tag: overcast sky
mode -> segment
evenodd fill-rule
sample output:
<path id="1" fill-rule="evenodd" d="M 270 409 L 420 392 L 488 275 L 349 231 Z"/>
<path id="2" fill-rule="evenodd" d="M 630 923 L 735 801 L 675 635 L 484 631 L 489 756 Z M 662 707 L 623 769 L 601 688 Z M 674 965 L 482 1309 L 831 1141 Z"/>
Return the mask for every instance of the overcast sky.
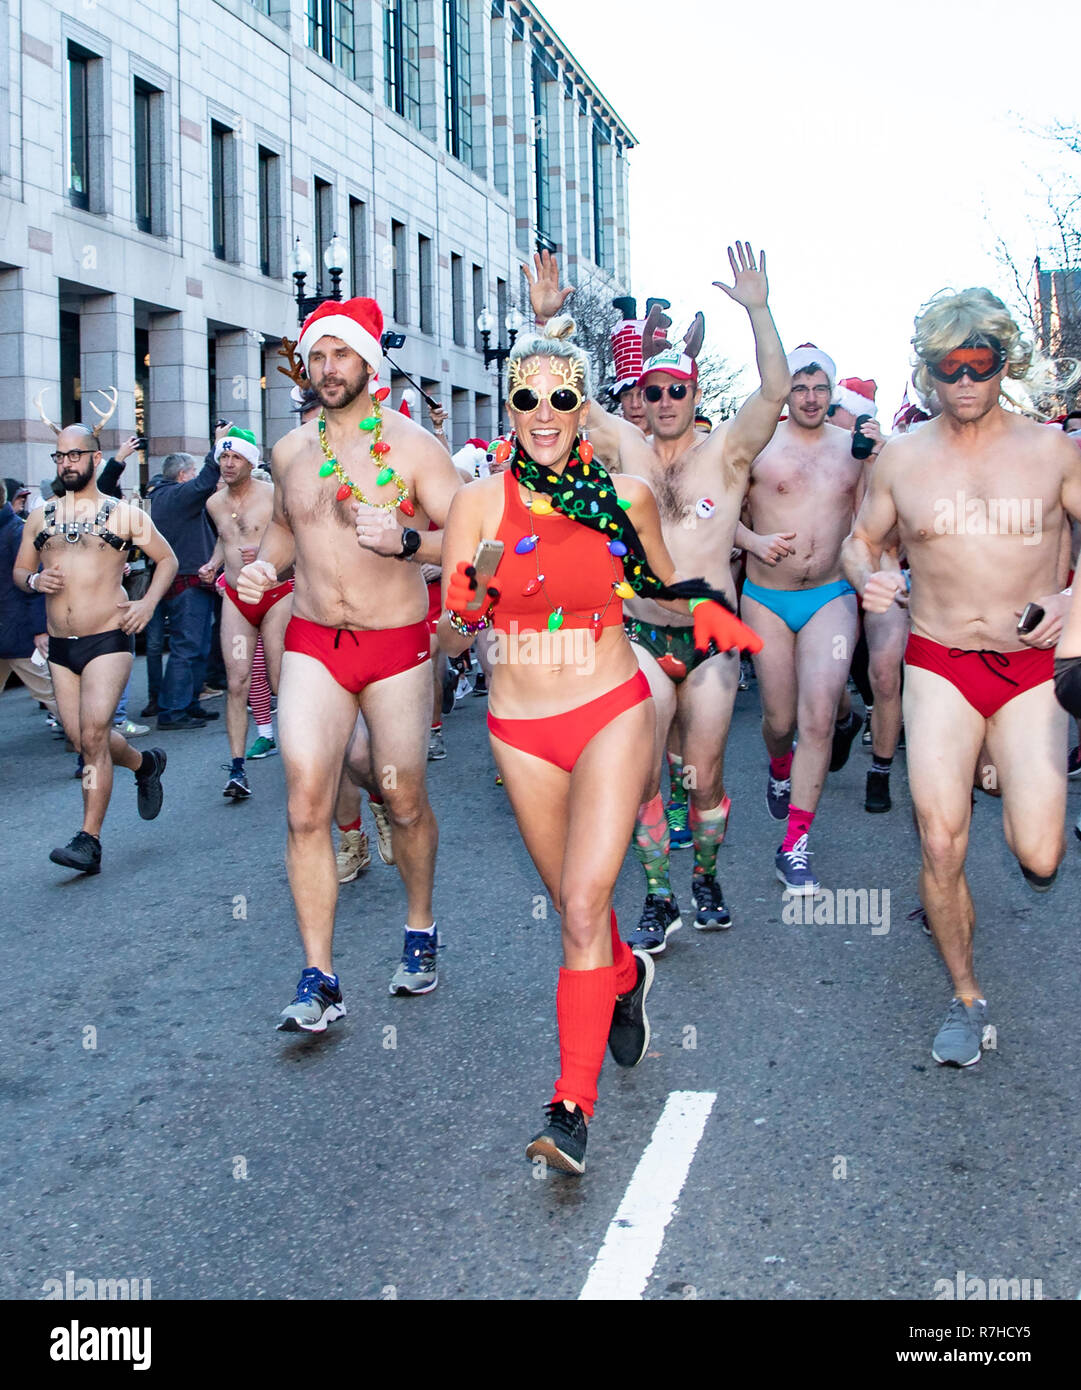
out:
<path id="1" fill-rule="evenodd" d="M 671 0 L 667 5 L 631 0 L 539 0 L 542 12 L 641 142 L 631 154 L 632 289 L 639 297 L 662 294 L 688 314 L 699 306 L 707 313 L 707 341 L 735 361 L 751 361 L 752 345 L 745 318 L 710 282 L 729 276 L 725 245 L 738 236 L 767 249 L 772 306 L 786 349 L 809 339 L 835 356 L 840 375 L 877 378 L 880 417 L 891 418 L 906 383 L 913 314 L 939 288 L 985 284 L 1006 298 L 1012 288 L 992 255 L 996 233 L 1010 241 L 1019 260 L 1029 263 L 1037 246 L 1029 219 L 1040 212 L 1037 171 L 1052 172 L 1058 159 L 1046 143 L 1023 130 L 1057 120 L 1081 123 L 1081 96 L 1074 57 L 1081 25 L 1077 0 L 963 3 L 952 0 L 872 0 L 871 5 L 823 6 L 783 0 L 719 6 L 715 0 Z"/>

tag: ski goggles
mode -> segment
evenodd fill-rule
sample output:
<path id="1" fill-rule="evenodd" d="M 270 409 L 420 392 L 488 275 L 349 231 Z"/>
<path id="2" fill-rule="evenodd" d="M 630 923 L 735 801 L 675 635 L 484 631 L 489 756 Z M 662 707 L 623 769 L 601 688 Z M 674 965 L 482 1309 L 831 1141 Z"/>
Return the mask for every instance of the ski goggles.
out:
<path id="1" fill-rule="evenodd" d="M 532 387 L 520 386 L 510 393 L 509 400 L 510 407 L 520 414 L 532 413 L 537 410 L 543 400 L 547 400 L 553 411 L 562 414 L 574 413 L 581 407 L 584 399 L 581 393 L 573 386 L 561 386 L 544 395 L 538 394 Z"/>
<path id="2" fill-rule="evenodd" d="M 953 349 L 937 362 L 926 364 L 931 377 L 945 384 L 956 384 L 966 373 L 974 382 L 986 382 L 999 373 L 1006 364 L 1006 355 L 998 339 L 988 339 L 986 343 L 978 345 L 966 345 Z"/>

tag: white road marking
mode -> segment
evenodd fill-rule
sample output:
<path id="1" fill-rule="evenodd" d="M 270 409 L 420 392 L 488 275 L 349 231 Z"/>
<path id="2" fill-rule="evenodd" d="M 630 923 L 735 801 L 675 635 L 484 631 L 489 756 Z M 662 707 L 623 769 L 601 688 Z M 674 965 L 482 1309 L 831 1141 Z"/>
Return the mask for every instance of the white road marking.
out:
<path id="1" fill-rule="evenodd" d="M 670 1094 L 649 1142 L 637 1166 L 578 1299 L 583 1300 L 640 1300 L 662 1247 L 665 1231 L 672 1217 L 717 1094 L 679 1091 Z"/>

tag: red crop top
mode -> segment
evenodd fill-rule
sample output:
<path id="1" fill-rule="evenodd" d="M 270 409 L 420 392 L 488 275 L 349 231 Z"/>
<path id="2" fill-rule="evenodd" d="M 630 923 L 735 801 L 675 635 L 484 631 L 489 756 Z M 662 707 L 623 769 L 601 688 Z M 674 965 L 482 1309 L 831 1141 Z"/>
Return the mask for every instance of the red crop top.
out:
<path id="1" fill-rule="evenodd" d="M 517 631 L 547 630 L 551 613 L 561 606 L 563 610 L 563 630 L 588 629 L 597 621 L 600 627 L 622 625 L 622 600 L 612 591 L 624 578 L 623 560 L 612 555 L 602 535 L 556 511 L 545 515 L 533 514 L 522 502 L 516 478 L 509 469 L 504 473 L 504 512 L 496 536 L 506 547 L 493 582 L 502 594 L 493 614 L 493 628 L 507 632 L 513 621 Z M 516 554 L 515 545 L 535 532 L 539 539 L 532 552 Z M 536 586 L 538 573 L 545 578 L 541 587 Z M 530 584 L 537 589 L 535 593 L 524 592 Z"/>

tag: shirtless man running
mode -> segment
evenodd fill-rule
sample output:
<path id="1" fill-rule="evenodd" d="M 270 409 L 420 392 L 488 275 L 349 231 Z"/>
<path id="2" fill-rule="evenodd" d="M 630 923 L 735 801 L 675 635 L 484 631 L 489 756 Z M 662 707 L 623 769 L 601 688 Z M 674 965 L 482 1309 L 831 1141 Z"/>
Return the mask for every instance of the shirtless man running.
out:
<path id="1" fill-rule="evenodd" d="M 702 575 L 713 587 L 736 597 L 729 561 L 751 464 L 772 436 L 790 382 L 784 353 L 769 307 L 764 252 L 758 263 L 748 243 L 728 252 L 735 285 L 715 284 L 748 312 L 754 334 L 760 385 L 734 417 L 707 436 L 696 435 L 697 366 L 676 348 L 647 358 L 640 382 L 651 442 L 630 426 L 589 415 L 590 439 L 600 455 L 618 453 L 621 470 L 648 480 L 657 499 L 664 541 L 680 575 Z M 716 876 L 717 853 L 724 838 L 730 806 L 723 779 L 724 754 L 739 677 L 739 654 L 734 651 L 705 656 L 695 652 L 693 629 L 676 624 L 671 610 L 646 599 L 627 603 L 627 627 L 639 664 L 649 680 L 657 711 L 656 738 L 651 776 L 638 811 L 634 843 L 646 876 L 647 894 L 640 922 L 626 941 L 655 955 L 665 951 L 666 936 L 683 924 L 670 881 L 670 834 L 661 791 L 661 770 L 671 725 L 678 720 L 682 759 L 669 756 L 671 782 L 688 786 L 694 850 L 693 894 L 699 930 L 728 928 L 732 921 Z M 552 282 L 551 263 L 536 262 L 533 306 L 539 317 L 550 317 L 567 297 Z"/>
<path id="2" fill-rule="evenodd" d="M 1003 377 L 1024 378 L 1032 355 L 1003 303 L 984 288 L 934 298 L 916 320 L 917 387 L 925 397 L 934 385 L 943 413 L 918 431 L 885 444 L 844 552 L 845 570 L 869 612 L 884 612 L 905 598 L 903 579 L 878 563 L 881 549 L 895 526 L 910 564 L 912 633 L 906 652 L 904 703 L 908 775 L 921 841 L 920 897 L 940 952 L 951 974 L 955 996 L 931 1051 L 938 1063 L 967 1067 L 979 1061 L 988 1006 L 973 971 L 974 908 L 964 872 L 971 813 L 973 775 L 983 743 L 999 773 L 1005 838 L 1028 883 L 1039 892 L 1050 888 L 1063 855 L 1067 781 L 1062 756 L 1067 717 L 1054 700 L 1054 651 L 1070 601 L 1057 585 L 1064 513 L 1081 518 L 1081 453 L 1058 432 L 1041 428 L 999 404 Z M 1044 614 L 1027 634 L 1018 623 L 1030 602 Z"/>
<path id="3" fill-rule="evenodd" d="M 749 524 L 758 537 L 777 534 L 791 538 L 786 556 L 772 562 L 749 549 L 741 610 L 745 621 L 761 635 L 765 646 L 754 658 L 763 713 L 762 730 L 770 760 L 766 804 L 773 819 L 787 822 L 786 834 L 775 858 L 776 874 L 789 892 L 813 895 L 820 887 L 809 866 L 808 837 L 832 755 L 838 703 L 846 683 L 857 636 L 857 598 L 841 570 L 841 547 L 851 527 L 863 464 L 851 456 L 851 434 L 826 422 L 837 371 L 830 356 L 806 343 L 787 355 L 792 378 L 787 417 L 752 466 L 748 502 Z M 799 743 L 793 755 L 793 737 L 798 727 Z"/>
<path id="4" fill-rule="evenodd" d="M 66 846 L 54 849 L 48 857 L 55 863 L 90 874 L 101 872 L 100 833 L 111 795 L 114 763 L 134 772 L 139 816 L 150 821 L 160 813 L 166 753 L 157 747 L 141 754 L 113 726 L 114 711 L 129 678 L 134 658 L 134 636 L 146 626 L 177 572 L 177 558 L 146 512 L 98 492 L 95 474 L 102 461 L 96 432 L 79 423 L 57 431 L 57 449 L 53 456 L 63 494 L 44 503 L 27 520 L 13 571 L 15 585 L 45 595 L 49 643 L 48 656 L 56 701 L 65 733 L 83 759 L 82 787 L 84 812 L 82 828 Z M 155 563 L 154 578 L 143 599 L 130 602 L 120 582 L 129 553 L 135 544 Z"/>
<path id="5" fill-rule="evenodd" d="M 224 564 L 221 646 L 228 679 L 226 726 L 232 762 L 223 796 L 237 800 L 248 799 L 252 792 L 246 776 L 244 756 L 248 725 L 248 699 L 256 642 L 261 634 L 271 690 L 278 690 L 285 630 L 291 615 L 292 578 L 286 579 L 265 591 L 257 605 L 246 604 L 237 594 L 239 570 L 254 560 L 273 514 L 274 492 L 272 484 L 251 477 L 261 457 L 253 432 L 232 428 L 214 447 L 225 486 L 210 497 L 205 506 L 219 536 L 214 552 L 199 573 L 202 580 L 212 584 L 219 568 Z"/>
<path id="6" fill-rule="evenodd" d="M 287 867 L 306 961 L 294 1001 L 283 1011 L 279 1029 L 319 1032 L 346 1012 L 331 955 L 339 883 L 330 827 L 343 759 L 360 710 L 370 733 L 373 760 L 393 826 L 394 855 L 409 898 L 404 950 L 391 993 L 426 993 L 436 987 L 438 938 L 431 902 L 438 831 L 425 788 L 431 690 L 427 593 L 420 566 L 440 561 L 442 530 L 428 531 L 430 519 L 442 528 L 452 495 L 462 485 L 447 451 L 418 424 L 374 400 L 368 384 L 382 362 L 383 315 L 374 300 L 360 298 L 321 304 L 303 325 L 298 345 L 312 385 L 324 404 L 319 418 L 288 433 L 273 449 L 274 511 L 256 559 L 237 576 L 240 601 L 257 604 L 296 560 L 293 614 L 285 636 L 278 718 L 288 797 Z"/>

